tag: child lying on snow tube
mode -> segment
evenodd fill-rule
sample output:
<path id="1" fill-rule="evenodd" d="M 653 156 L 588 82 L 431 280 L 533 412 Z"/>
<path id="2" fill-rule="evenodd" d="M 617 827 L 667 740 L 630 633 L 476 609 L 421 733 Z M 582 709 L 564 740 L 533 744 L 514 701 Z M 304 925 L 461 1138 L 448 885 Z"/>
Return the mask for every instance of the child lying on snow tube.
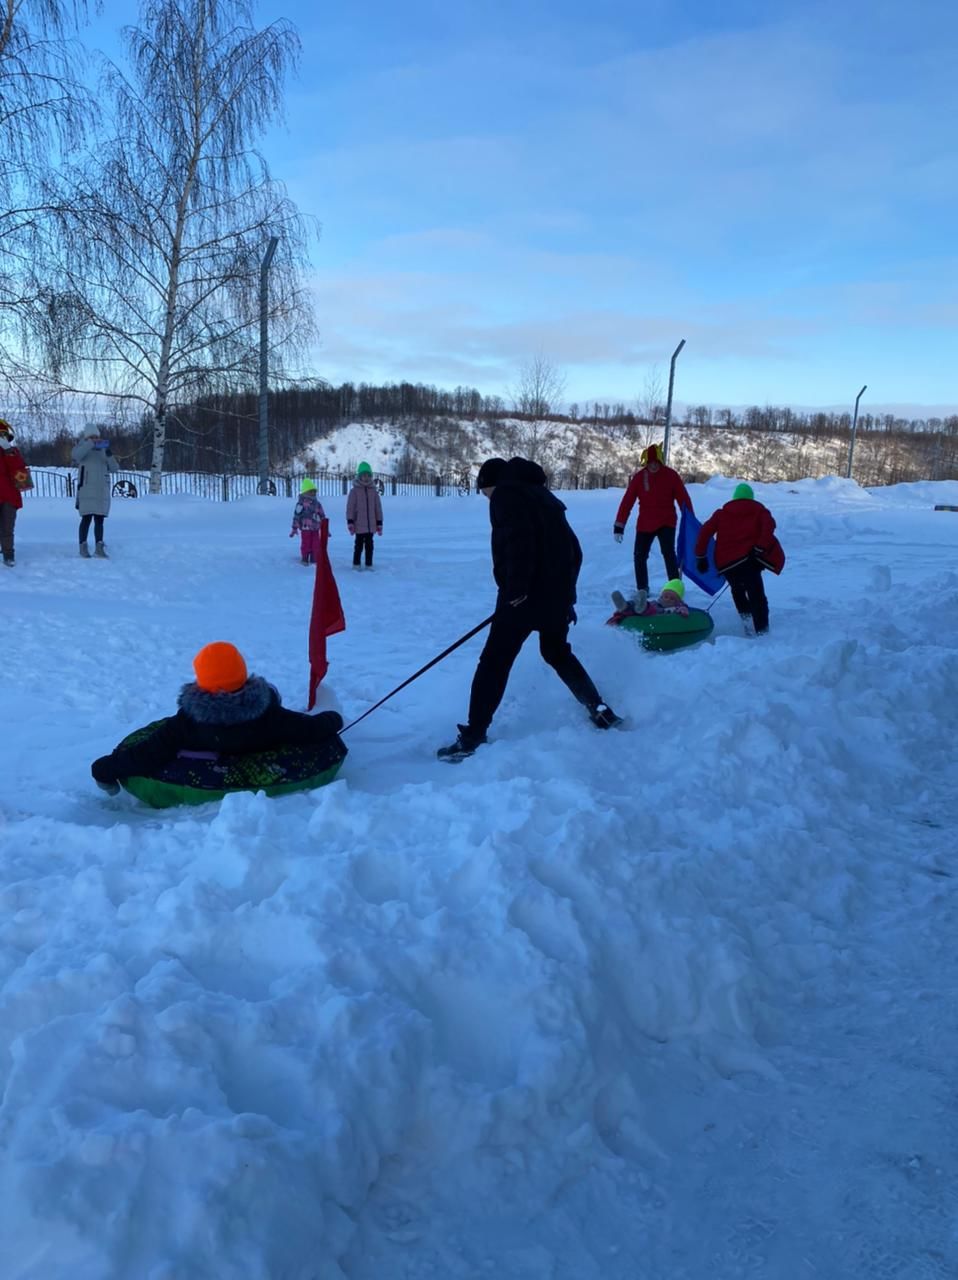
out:
<path id="1" fill-rule="evenodd" d="M 262 677 L 248 674 L 244 658 L 232 644 L 217 641 L 202 648 L 192 662 L 197 680 L 184 684 L 179 695 L 177 713 L 131 733 L 110 754 L 95 760 L 90 768 L 95 782 L 110 794 L 118 793 L 120 785 L 153 807 L 209 802 L 235 790 L 264 790 L 271 795 L 318 786 L 332 780 L 347 752 L 337 733 L 343 724 L 340 714 L 329 711 L 313 716 L 282 708 L 279 692 Z"/>
<path id="2" fill-rule="evenodd" d="M 610 625 L 616 625 L 637 633 L 645 649 L 665 652 L 695 644 L 709 636 L 715 626 L 708 611 L 688 607 L 684 601 L 684 584 L 681 579 L 673 579 L 665 584 L 657 600 L 648 602 L 646 593 L 640 590 L 628 601 L 619 591 L 611 593 L 616 611 L 608 621 Z"/>
<path id="3" fill-rule="evenodd" d="M 669 580 L 663 587 L 657 600 L 649 602 L 647 590 L 638 589 L 629 601 L 621 592 L 616 591 L 612 592 L 612 600 L 617 613 L 626 616 L 649 616 L 666 613 L 689 617 L 689 608 L 684 602 L 684 583 L 680 578 Z"/>

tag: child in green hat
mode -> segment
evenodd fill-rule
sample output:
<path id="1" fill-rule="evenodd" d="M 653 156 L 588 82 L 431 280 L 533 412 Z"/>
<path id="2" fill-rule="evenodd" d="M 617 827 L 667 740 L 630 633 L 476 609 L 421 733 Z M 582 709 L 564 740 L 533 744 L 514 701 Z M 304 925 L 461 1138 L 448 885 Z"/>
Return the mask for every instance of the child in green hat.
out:
<path id="1" fill-rule="evenodd" d="M 383 530 L 383 511 L 379 491 L 372 474 L 372 468 L 368 462 L 362 461 L 357 468 L 356 480 L 348 496 L 346 514 L 348 531 L 354 538 L 353 569 L 360 570 L 362 558 L 368 571 L 373 569 L 373 537 L 381 535 Z"/>
<path id="2" fill-rule="evenodd" d="M 290 538 L 300 533 L 301 564 L 306 565 L 315 563 L 319 552 L 321 524 L 326 518 L 324 510 L 318 498 L 317 487 L 314 481 L 307 477 L 301 482 L 299 499 L 294 509 Z"/>

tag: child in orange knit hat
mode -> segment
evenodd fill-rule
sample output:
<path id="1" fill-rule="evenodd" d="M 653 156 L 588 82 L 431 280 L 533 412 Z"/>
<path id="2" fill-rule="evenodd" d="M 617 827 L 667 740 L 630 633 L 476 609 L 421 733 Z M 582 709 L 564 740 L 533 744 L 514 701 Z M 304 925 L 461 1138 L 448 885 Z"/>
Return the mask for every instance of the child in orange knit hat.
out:
<path id="1" fill-rule="evenodd" d="M 343 725 L 342 717 L 332 710 L 314 715 L 284 709 L 278 691 L 261 676 L 249 674 L 242 654 L 230 642 L 218 641 L 204 646 L 192 660 L 196 679 L 181 686 L 177 714 L 161 722 L 151 734 L 94 761 L 90 769 L 97 784 L 113 795 L 119 790 L 119 779 L 152 775 L 181 753 L 209 752 L 225 755 L 248 755 L 281 746 L 314 745 L 336 734 Z"/>

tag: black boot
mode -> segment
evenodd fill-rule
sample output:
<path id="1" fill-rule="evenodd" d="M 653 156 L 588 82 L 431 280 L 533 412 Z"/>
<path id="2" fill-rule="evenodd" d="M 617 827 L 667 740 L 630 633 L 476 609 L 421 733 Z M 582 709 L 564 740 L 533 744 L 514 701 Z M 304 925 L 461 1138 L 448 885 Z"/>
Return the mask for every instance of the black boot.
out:
<path id="1" fill-rule="evenodd" d="M 458 762 L 473 754 L 480 745 L 487 742 L 485 733 L 477 734 L 470 730 L 468 726 L 457 725 L 459 732 L 456 741 L 449 746 L 438 749 L 436 758 L 449 762 Z"/>
<path id="2" fill-rule="evenodd" d="M 608 729 L 621 724 L 622 720 L 605 702 L 600 702 L 589 708 L 589 715 L 592 723 L 601 729 Z"/>

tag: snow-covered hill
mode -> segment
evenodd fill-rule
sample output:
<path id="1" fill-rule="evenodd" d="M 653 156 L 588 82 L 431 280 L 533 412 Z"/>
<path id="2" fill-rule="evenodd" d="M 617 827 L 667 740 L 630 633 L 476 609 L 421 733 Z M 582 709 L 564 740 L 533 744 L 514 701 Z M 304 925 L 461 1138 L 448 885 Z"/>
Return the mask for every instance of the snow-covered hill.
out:
<path id="1" fill-rule="evenodd" d="M 645 444 L 663 441 L 664 428 L 644 426 L 625 432 L 577 422 L 550 421 L 436 419 L 428 423 L 348 423 L 317 440 L 290 461 L 294 470 L 318 468 L 353 472 L 359 461 L 368 460 L 375 471 L 386 474 L 475 474 L 484 457 L 521 453 L 542 462 L 556 487 L 569 488 L 623 484 L 637 467 Z M 744 429 L 677 425 L 671 429 L 670 462 L 688 478 L 702 481 L 716 474 L 768 482 L 844 474 L 850 445 L 846 437 L 811 436 Z M 856 442 L 854 475 L 860 483 L 879 484 L 948 476 L 958 464 L 955 439 L 897 438 L 882 433 L 862 434 Z"/>

